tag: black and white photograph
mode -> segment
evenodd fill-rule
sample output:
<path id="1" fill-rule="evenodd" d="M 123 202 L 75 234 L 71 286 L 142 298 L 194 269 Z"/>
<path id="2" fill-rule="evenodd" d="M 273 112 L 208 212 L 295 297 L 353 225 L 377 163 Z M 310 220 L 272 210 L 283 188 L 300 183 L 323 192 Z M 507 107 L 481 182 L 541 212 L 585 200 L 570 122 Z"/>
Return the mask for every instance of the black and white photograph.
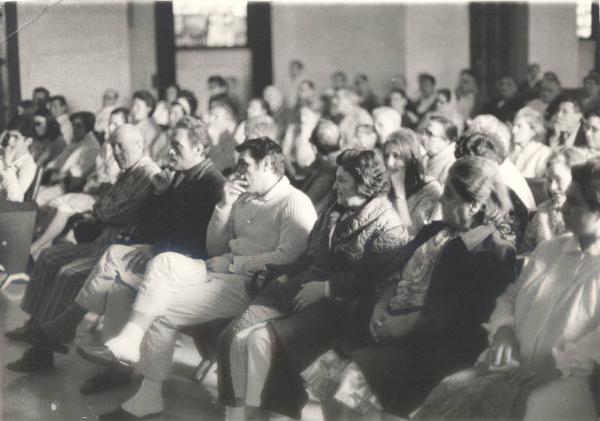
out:
<path id="1" fill-rule="evenodd" d="M 493 1 L 437 0 L 0 0 L 0 421 L 199 421 L 600 421 L 600 0 Z"/>

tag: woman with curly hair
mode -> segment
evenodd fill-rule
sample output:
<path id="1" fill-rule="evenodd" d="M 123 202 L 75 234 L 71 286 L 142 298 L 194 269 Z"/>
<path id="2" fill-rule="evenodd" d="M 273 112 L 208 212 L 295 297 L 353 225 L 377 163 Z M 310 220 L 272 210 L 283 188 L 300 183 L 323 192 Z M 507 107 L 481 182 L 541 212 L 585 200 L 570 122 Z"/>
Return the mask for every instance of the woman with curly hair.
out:
<path id="1" fill-rule="evenodd" d="M 510 205 L 509 197 L 496 165 L 485 158 L 469 157 L 457 160 L 450 169 L 441 201 L 443 220 L 426 226 L 400 251 L 384 277 L 386 287 L 375 305 L 370 324 L 370 341 L 357 350 L 340 347 L 326 354 L 303 374 L 312 392 L 326 402 L 335 402 L 343 404 L 347 418 L 362 417 L 369 420 L 377 419 L 383 412 L 406 418 L 425 398 L 430 390 L 448 373 L 462 367 L 470 367 L 485 347 L 487 339 L 481 325 L 491 314 L 496 299 L 514 278 L 515 250 L 509 243 L 501 239 L 493 224 L 506 213 Z M 343 364 L 340 357 L 350 358 Z"/>
<path id="2" fill-rule="evenodd" d="M 289 265 L 269 267 L 265 276 L 272 282 L 253 302 L 245 313 L 224 331 L 219 340 L 219 400 L 227 406 L 227 420 L 242 419 L 246 405 L 262 407 L 272 413 L 299 417 L 305 398 L 300 372 L 329 347 L 332 341 L 343 337 L 356 335 L 356 329 L 366 328 L 378 287 L 377 281 L 380 270 L 388 264 L 399 247 L 407 242 L 407 232 L 386 196 L 389 187 L 386 171 L 376 152 L 367 150 L 348 150 L 337 157 L 338 168 L 334 187 L 337 191 L 337 199 L 318 219 L 311 233 L 306 251 L 297 261 Z"/>

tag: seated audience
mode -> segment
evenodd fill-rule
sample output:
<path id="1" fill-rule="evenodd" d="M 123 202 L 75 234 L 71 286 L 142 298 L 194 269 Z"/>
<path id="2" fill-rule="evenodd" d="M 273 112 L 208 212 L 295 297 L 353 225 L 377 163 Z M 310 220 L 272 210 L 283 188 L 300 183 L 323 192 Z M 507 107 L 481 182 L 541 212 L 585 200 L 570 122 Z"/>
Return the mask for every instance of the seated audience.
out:
<path id="1" fill-rule="evenodd" d="M 512 129 L 513 138 L 513 151 L 510 155 L 511 160 L 524 177 L 529 178 L 544 178 L 546 171 L 546 165 L 549 157 L 553 152 L 545 143 L 545 136 L 546 132 L 543 117 L 539 112 L 529 107 L 525 107 L 518 111 L 515 117 Z"/>
<path id="2" fill-rule="evenodd" d="M 435 109 L 436 101 L 436 80 L 434 76 L 426 73 L 423 73 L 418 75 L 419 91 L 419 97 L 411 104 L 410 109 L 416 114 L 417 120 L 415 124 L 419 123 L 427 113 Z"/>
<path id="3" fill-rule="evenodd" d="M 283 153 L 286 173 L 292 182 L 296 184 L 301 183 L 307 176 L 311 165 L 315 159 L 315 152 L 310 142 L 310 138 L 321 116 L 321 103 L 318 97 L 314 97 L 310 100 L 306 100 L 299 104 L 299 121 L 289 124 L 281 146 Z"/>
<path id="4" fill-rule="evenodd" d="M 429 178 L 437 180 L 440 184 L 444 185 L 450 166 L 455 162 L 455 146 L 458 135 L 456 126 L 449 120 L 440 116 L 430 116 L 420 135 L 421 142 L 426 154 L 425 169 L 425 175 Z"/>
<path id="5" fill-rule="evenodd" d="M 516 194 L 524 206 L 529 210 L 535 209 L 535 201 L 532 193 L 524 177 L 507 156 L 511 148 L 511 133 L 507 126 L 495 117 L 490 115 L 479 115 L 469 123 L 468 130 L 471 133 L 479 133 L 490 134 L 494 139 L 493 141 L 480 143 L 483 145 L 482 151 L 489 151 L 488 147 L 492 148 L 496 151 L 491 154 L 497 157 L 503 179 L 512 192 Z"/>
<path id="6" fill-rule="evenodd" d="M 93 170 L 100 145 L 93 131 L 95 120 L 94 114 L 87 112 L 79 112 L 71 114 L 74 134 L 72 143 L 66 146 L 59 156 L 47 164 L 45 177 L 49 179 L 48 185 L 41 186 L 36 202 L 41 206 L 46 205 L 52 200 L 70 191 L 79 189 L 84 184 L 87 177 Z"/>
<path id="7" fill-rule="evenodd" d="M 464 121 L 468 120 L 479 113 L 480 103 L 478 81 L 474 72 L 470 69 L 464 69 L 460 72 L 459 77 L 458 84 L 455 90 L 456 104 L 457 110 L 462 116 Z"/>
<path id="8" fill-rule="evenodd" d="M 552 128 L 552 122 L 560 104 L 565 98 L 560 81 L 556 78 L 544 76 L 542 79 L 540 89 L 540 97 L 531 101 L 527 105 L 544 114 L 544 118 L 548 125 Z"/>
<path id="9" fill-rule="evenodd" d="M 150 260 L 143 276 L 137 276 L 138 294 L 129 320 L 120 333 L 100 347 L 79 347 L 79 354 L 93 362 L 111 366 L 117 361 L 137 363 L 137 368 L 145 377 L 139 391 L 113 414 L 124 416 L 142 416 L 161 412 L 163 408 L 161 385 L 169 373 L 176 340 L 178 327 L 207 322 L 215 319 L 236 317 L 247 307 L 251 299 L 247 286 L 252 274 L 268 264 L 285 264 L 293 262 L 306 247 L 307 238 L 316 218 L 315 211 L 308 197 L 292 186 L 283 174 L 283 159 L 280 147 L 269 138 L 250 139 L 237 147 L 239 154 L 238 172 L 224 185 L 223 198 L 215 208 L 207 232 L 207 251 L 212 257 L 206 260 L 195 258 L 172 252 L 163 253 Z M 115 283 L 114 276 L 97 278 L 98 282 Z"/>
<path id="10" fill-rule="evenodd" d="M 585 149 L 589 156 L 594 157 L 600 155 L 600 108 L 599 108 L 592 111 L 587 115 L 586 120 L 586 132 L 587 147 Z"/>
<path id="11" fill-rule="evenodd" d="M 363 124 L 372 125 L 373 121 L 369 113 L 358 105 L 357 101 L 357 97 L 354 92 L 347 89 L 340 89 L 335 92 L 331 102 L 331 110 L 333 119 L 338 125 L 342 135 L 342 149 L 346 149 L 352 146 L 355 136 L 357 126 Z"/>
<path id="12" fill-rule="evenodd" d="M 196 116 L 196 114 L 198 103 L 197 99 L 193 92 L 190 91 L 185 89 L 181 89 L 179 93 L 179 97 L 177 98 L 183 98 L 186 100 L 190 107 L 190 116 Z"/>
<path id="13" fill-rule="evenodd" d="M 246 118 L 248 119 L 241 122 L 238 126 L 235 132 L 234 137 L 237 144 L 240 144 L 244 142 L 246 138 L 245 135 L 245 128 L 247 120 L 254 118 L 269 115 L 269 105 L 264 99 L 260 98 L 252 98 L 248 103 L 246 111 Z"/>
<path id="14" fill-rule="evenodd" d="M 291 416 L 299 419 L 301 407 L 305 398 L 299 374 L 302 368 L 321 354 L 335 339 L 361 333 L 367 321 L 379 287 L 377 280 L 383 268 L 390 263 L 397 249 L 408 241 L 407 232 L 386 196 L 389 186 L 384 166 L 374 151 L 348 150 L 339 155 L 336 184 L 337 198 L 320 217 L 312 231 L 305 253 L 291 265 L 270 266 L 265 276 L 272 282 L 252 303 L 243 315 L 232 323 L 219 339 L 219 400 L 226 405 L 226 420 L 236 420 L 243 413 L 245 405 L 263 408 L 273 413 Z"/>
<path id="15" fill-rule="evenodd" d="M 270 139 L 276 139 L 278 134 L 278 128 L 273 118 L 267 115 L 256 117 L 247 120 L 247 124 L 245 126 L 245 139 L 251 139 L 263 137 L 266 137 Z"/>
<path id="16" fill-rule="evenodd" d="M 529 211 L 535 208 L 532 194 L 526 181 L 518 171 L 509 171 L 505 170 L 506 152 L 501 141 L 495 133 L 491 132 L 467 132 L 459 139 L 456 149 L 456 157 L 459 158 L 467 156 L 478 156 L 486 158 L 496 163 L 499 167 L 499 172 L 508 190 L 510 200 L 512 204 L 511 208 L 507 214 L 505 219 L 498 223 L 496 227 L 503 238 L 511 242 L 517 249 L 521 246 L 529 217 Z M 532 207 L 528 207 L 521 198 L 520 192 L 527 192 L 527 197 L 531 196 Z M 510 168 L 513 168 L 512 163 Z"/>
<path id="17" fill-rule="evenodd" d="M 61 95 L 57 95 L 49 98 L 49 110 L 50 112 L 59 124 L 62 136 L 66 144 L 70 144 L 73 139 L 73 127 L 69 117 L 67 103 L 65 97 Z"/>
<path id="18" fill-rule="evenodd" d="M 379 106 L 379 100 L 370 87 L 369 82 L 367 75 L 360 73 L 355 76 L 354 83 L 354 88 L 358 96 L 359 106 L 371 113 L 375 108 Z"/>
<path id="19" fill-rule="evenodd" d="M 45 337 L 63 343 L 73 340 L 77 326 L 89 310 L 103 314 L 110 303 L 125 296 L 123 302 L 130 304 L 126 312 L 107 312 L 105 320 L 104 341 L 117 334 L 126 322 L 135 293 L 143 279 L 145 268 L 153 257 L 165 252 L 176 252 L 199 259 L 208 258 L 206 238 L 207 228 L 215 206 L 220 201 L 225 180 L 205 153 L 210 143 L 206 126 L 196 118 L 186 117 L 178 122 L 171 138 L 171 166 L 175 173 L 170 177 L 167 169 L 155 176 L 153 192 L 144 205 L 139 228 L 132 245 L 113 245 L 103 254 L 72 304 L 62 313 L 50 321 L 43 323 L 40 327 Z M 106 371 L 84 383 L 83 389 L 90 393 L 128 380 L 129 376 L 119 376 L 116 372 Z"/>
<path id="20" fill-rule="evenodd" d="M 164 93 L 164 97 L 157 103 L 152 115 L 153 120 L 160 126 L 163 128 L 169 126 L 170 109 L 172 104 L 176 101 L 179 96 L 180 92 L 180 87 L 176 84 L 171 84 L 165 88 Z"/>
<path id="21" fill-rule="evenodd" d="M 579 149 L 571 147 L 572 148 L 565 148 L 553 154 L 547 162 L 545 174 L 546 184 L 545 184 L 549 199 L 539 205 L 534 215 L 528 222 L 523 243 L 519 250 L 520 253 L 527 253 L 531 252 L 543 241 L 557 237 L 565 233 L 566 229 L 561 209 L 566 198 L 566 191 L 572 180 L 571 173 L 571 168 L 575 165 L 583 163 L 587 158 L 586 154 Z"/>
<path id="22" fill-rule="evenodd" d="M 57 158 L 62 152 L 66 145 L 61 133 L 59 124 L 47 110 L 36 111 L 33 115 L 33 119 L 35 126 L 35 135 L 29 149 L 38 167 L 43 168 L 50 162 Z"/>
<path id="23" fill-rule="evenodd" d="M 336 171 L 337 167 L 336 160 L 341 150 L 341 135 L 337 126 L 329 120 L 320 119 L 310 137 L 310 142 L 316 150 L 316 158 L 311 167 L 308 178 L 304 182 L 301 189 L 311 200 L 315 208 L 318 215 L 321 215 L 327 206 L 334 200 L 335 194 L 333 188 L 336 178 Z"/>
<path id="24" fill-rule="evenodd" d="M 389 196 L 404 225 L 412 237 L 424 226 L 435 220 L 439 219 L 440 215 L 439 200 L 442 193 L 442 187 L 436 179 L 426 178 L 421 151 L 421 146 L 415 133 L 408 129 L 402 129 L 391 134 L 383 147 L 383 158 L 389 174 L 391 187 Z"/>
<path id="25" fill-rule="evenodd" d="M 496 86 L 497 93 L 497 97 L 493 99 L 482 108 L 482 113 L 494 115 L 498 119 L 503 122 L 512 122 L 516 114 L 523 106 L 523 100 L 518 94 L 518 90 L 515 79 L 511 76 L 505 75 L 498 79 Z"/>
<path id="26" fill-rule="evenodd" d="M 282 140 L 290 119 L 290 111 L 286 104 L 282 93 L 280 89 L 273 85 L 268 85 L 263 92 L 263 98 L 268 104 L 270 114 L 271 114 L 278 128 L 277 136 L 272 139 L 279 142 Z"/>
<path id="27" fill-rule="evenodd" d="M 104 141 L 96 158 L 95 168 L 86 181 L 82 192 L 67 193 L 50 201 L 46 206 L 57 209 L 54 216 L 40 237 L 33 242 L 30 248 L 30 253 L 33 258 L 37 259 L 42 250 L 51 245 L 56 238 L 61 234 L 67 225 L 69 218 L 76 214 L 84 214 L 92 211 L 94 205 L 102 194 L 116 182 L 121 170 L 114 156 L 110 135 L 119 127 L 127 123 L 129 111 L 124 108 L 116 108 L 111 115 L 109 125 L 109 138 Z"/>
<path id="28" fill-rule="evenodd" d="M 34 107 L 34 111 L 48 110 L 49 100 L 50 96 L 50 92 L 44 87 L 35 87 L 32 92 L 32 100 Z"/>
<path id="29" fill-rule="evenodd" d="M 401 126 L 404 127 L 413 129 L 417 125 L 414 123 L 418 120 L 417 115 L 412 112 L 408 106 L 410 102 L 409 99 L 404 90 L 396 88 L 391 90 L 386 101 L 386 105 L 396 110 L 401 116 Z"/>
<path id="30" fill-rule="evenodd" d="M 555 116 L 554 131 L 553 135 L 549 140 L 550 147 L 556 150 L 560 148 L 573 146 L 580 147 L 587 147 L 585 128 L 583 122 L 583 109 L 581 104 L 578 100 L 570 98 L 565 98 L 560 102 Z"/>
<path id="31" fill-rule="evenodd" d="M 234 111 L 229 104 L 225 102 L 215 101 L 209 111 L 208 124 L 208 131 L 211 142 L 211 145 L 208 151 L 209 156 L 219 170 L 226 173 L 232 171 L 236 163 L 236 141 L 234 137 L 235 129 L 237 124 L 236 121 Z"/>
<path id="32" fill-rule="evenodd" d="M 155 163 L 144 155 L 144 139 L 139 129 L 131 125 L 125 125 L 118 128 L 112 140 L 115 159 L 123 171 L 117 181 L 100 199 L 93 207 L 92 218 L 102 229 L 100 236 L 91 243 L 74 244 L 66 243 L 50 247 L 42 251 L 34 267 L 21 304 L 22 309 L 31 316 L 24 326 L 6 336 L 29 342 L 33 347 L 17 361 L 7 365 L 8 369 L 20 372 L 28 372 L 44 370 L 53 367 L 53 350 L 67 353 L 67 348 L 59 344 L 48 346 L 48 342 L 56 344 L 53 340 L 44 337 L 37 327 L 41 323 L 53 319 L 71 305 L 86 278 L 106 248 L 117 241 L 121 235 L 133 235 L 143 202 L 150 191 L 152 178 L 159 170 Z M 76 139 L 78 130 L 76 123 L 74 125 Z"/>
<path id="33" fill-rule="evenodd" d="M 572 181 L 566 192 L 566 199 L 562 209 L 565 223 L 570 232 L 540 244 L 531 256 L 516 282 L 510 285 L 497 301 L 495 309 L 485 327 L 490 336 L 489 347 L 480 360 L 479 367 L 445 379 L 420 410 L 418 419 L 447 419 L 445 414 L 452 414 L 453 419 L 593 420 L 597 417 L 591 383 L 591 375 L 600 360 L 598 345 L 600 341 L 598 322 L 600 307 L 597 295 L 600 290 L 598 273 L 600 269 L 599 247 L 600 229 L 600 162 L 595 159 L 571 168 Z"/>
<path id="34" fill-rule="evenodd" d="M 372 125 L 362 124 L 356 127 L 356 133 L 355 138 L 353 144 L 353 149 L 366 149 L 375 150 L 375 152 L 380 154 L 382 150 L 378 146 L 378 137 L 377 133 L 375 129 Z"/>
<path id="35" fill-rule="evenodd" d="M 16 111 L 18 116 L 33 116 L 34 112 L 36 111 L 32 100 L 23 100 L 18 103 Z M 47 111 L 47 109 L 44 110 Z"/>
<path id="36" fill-rule="evenodd" d="M 167 127 L 172 130 L 182 118 L 186 116 L 191 116 L 191 107 L 187 99 L 183 96 L 178 98 L 170 104 L 169 109 L 168 122 Z"/>
<path id="37" fill-rule="evenodd" d="M 29 188 L 34 180 L 37 168 L 35 161 L 29 151 L 29 148 L 35 135 L 34 120 L 30 117 L 24 117 L 18 116 L 9 121 L 7 128 L 7 132 L 2 141 L 2 148 L 0 151 L 0 199 L 18 202 L 23 201 L 25 193 Z"/>
<path id="38" fill-rule="evenodd" d="M 586 114 L 591 111 L 600 107 L 600 75 L 596 74 L 589 74 L 584 77 L 583 82 L 584 94 L 580 101 L 582 105 L 582 110 L 584 114 Z"/>
<path id="39" fill-rule="evenodd" d="M 519 86 L 519 96 L 525 101 L 530 101 L 535 99 L 539 97 L 540 93 L 541 85 L 541 69 L 538 63 L 532 63 L 527 66 L 526 74 L 525 77 Z"/>
<path id="40" fill-rule="evenodd" d="M 220 103 L 225 103 L 232 109 L 235 122 L 240 116 L 241 106 L 238 100 L 231 93 L 226 79 L 219 75 L 213 75 L 208 78 L 208 90 L 209 96 L 208 109 L 209 113 L 213 106 L 213 104 Z"/>
<path id="41" fill-rule="evenodd" d="M 103 93 L 102 102 L 102 108 L 96 113 L 95 130 L 97 133 L 102 134 L 104 138 L 108 138 L 108 127 L 110 123 L 109 121 L 113 110 L 118 107 L 118 103 L 119 95 L 117 91 L 113 89 L 108 89 Z"/>
<path id="42" fill-rule="evenodd" d="M 459 135 L 464 131 L 465 121 L 461 113 L 458 111 L 456 102 L 451 90 L 444 88 L 437 91 L 436 96 L 436 103 L 435 110 L 429 112 L 427 116 L 422 120 L 421 125 L 427 121 L 427 117 L 431 115 L 436 115 L 444 117 L 452 121 L 456 125 Z"/>
<path id="43" fill-rule="evenodd" d="M 377 419 L 378 413 L 383 412 L 406 418 L 445 374 L 458 368 L 469 367 L 485 347 L 486 337 L 480 326 L 491 314 L 496 299 L 514 278 L 515 252 L 511 245 L 500 238 L 492 223 L 502 218 L 510 205 L 506 189 L 494 163 L 476 156 L 457 160 L 450 170 L 441 202 L 443 219 L 423 227 L 416 237 L 399 251 L 391 265 L 385 269 L 381 281 L 385 288 L 379 295 L 369 320 L 362 321 L 363 337 L 357 336 L 332 348 L 339 353 L 328 352 L 302 373 L 311 392 L 330 407 L 343 405 L 346 419 Z M 321 363 L 330 369 L 320 370 Z M 351 359 L 340 362 L 340 356 Z"/>
<path id="44" fill-rule="evenodd" d="M 154 96 L 149 92 L 145 90 L 139 90 L 133 93 L 132 105 L 130 112 L 130 116 L 131 122 L 137 126 L 141 130 L 145 143 L 145 153 L 161 167 L 168 161 L 168 156 L 164 152 L 168 152 L 168 148 L 164 148 L 167 141 L 166 137 L 159 125 L 153 120 L 152 115 L 155 109 L 156 102 Z"/>
<path id="45" fill-rule="evenodd" d="M 386 143 L 391 133 L 398 131 L 401 127 L 402 119 L 400 114 L 394 109 L 390 107 L 378 107 L 373 110 L 372 109 L 373 125 L 377 134 L 377 146 L 380 148 Z"/>

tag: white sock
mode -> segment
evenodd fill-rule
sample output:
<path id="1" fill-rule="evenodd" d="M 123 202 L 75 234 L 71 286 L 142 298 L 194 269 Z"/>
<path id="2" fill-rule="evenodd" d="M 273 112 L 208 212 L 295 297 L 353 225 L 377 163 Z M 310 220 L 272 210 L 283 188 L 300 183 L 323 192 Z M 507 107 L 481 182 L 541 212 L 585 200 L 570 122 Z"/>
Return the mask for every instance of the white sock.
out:
<path id="1" fill-rule="evenodd" d="M 245 407 L 234 407 L 226 406 L 225 415 L 225 417 L 226 421 L 246 421 Z"/>
<path id="2" fill-rule="evenodd" d="M 105 344 L 113 353 L 118 358 L 125 361 L 135 363 L 139 360 L 140 350 L 139 352 L 140 345 L 145 333 L 137 324 L 128 322 L 119 335 L 109 340 Z"/>
<path id="3" fill-rule="evenodd" d="M 162 383 L 161 381 L 145 378 L 136 394 L 122 405 L 122 408 L 128 412 L 138 417 L 142 417 L 151 414 L 159 413 L 163 411 L 164 404 L 162 394 Z"/>

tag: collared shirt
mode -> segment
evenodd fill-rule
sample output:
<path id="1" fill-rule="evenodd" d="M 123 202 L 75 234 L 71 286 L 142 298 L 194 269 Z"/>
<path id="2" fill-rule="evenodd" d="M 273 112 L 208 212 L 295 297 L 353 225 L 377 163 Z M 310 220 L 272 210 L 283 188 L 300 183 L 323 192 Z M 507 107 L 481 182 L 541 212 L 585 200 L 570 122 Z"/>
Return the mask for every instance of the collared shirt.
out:
<path id="1" fill-rule="evenodd" d="M 216 207 L 210 222 L 208 230 L 207 248 L 211 255 L 232 255 L 232 265 L 231 272 L 242 274 L 263 269 L 265 264 L 276 264 L 289 263 L 298 257 L 305 249 L 308 236 L 316 219 L 316 213 L 311 201 L 306 195 L 291 185 L 287 177 L 283 176 L 266 194 L 259 196 L 244 193 L 232 206 Z"/>
<path id="2" fill-rule="evenodd" d="M 583 251 L 573 234 L 568 233 L 554 239 L 541 243 L 533 253 L 517 281 L 509 286 L 506 291 L 497 301 L 496 308 L 485 327 L 492 335 L 500 326 L 508 325 L 514 328 L 519 344 L 521 360 L 536 365 L 543 365 L 553 361 L 553 353 L 560 370 L 572 372 L 571 368 L 587 360 L 594 360 L 600 363 L 600 241 Z M 565 360 L 564 349 L 578 350 Z"/>
<path id="3" fill-rule="evenodd" d="M 506 159 L 499 167 L 503 180 L 508 187 L 513 190 L 526 207 L 530 210 L 535 209 L 536 205 L 532 192 L 524 177 L 510 160 L 511 159 Z"/>

